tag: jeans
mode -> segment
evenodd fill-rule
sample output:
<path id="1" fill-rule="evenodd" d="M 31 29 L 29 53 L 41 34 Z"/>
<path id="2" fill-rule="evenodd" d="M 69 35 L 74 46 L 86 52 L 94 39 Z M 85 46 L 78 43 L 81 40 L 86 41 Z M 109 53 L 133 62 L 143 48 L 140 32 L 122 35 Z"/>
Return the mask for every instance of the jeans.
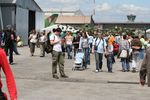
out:
<path id="1" fill-rule="evenodd" d="M 130 68 L 129 62 L 128 58 L 121 58 L 122 66 L 123 71 L 128 71 Z"/>
<path id="2" fill-rule="evenodd" d="M 90 48 L 88 48 L 88 53 L 87 60 L 88 58 L 87 63 L 89 66 L 90 64 Z"/>
<path id="3" fill-rule="evenodd" d="M 88 63 L 89 57 L 89 48 L 83 48 L 84 56 L 84 63 L 85 61 L 84 65 L 86 69 Z"/>
<path id="4" fill-rule="evenodd" d="M 31 55 L 33 55 L 35 51 L 35 47 L 36 43 L 31 43 L 30 41 L 30 49 Z"/>
<path id="5" fill-rule="evenodd" d="M 99 53 L 95 52 L 95 56 L 96 66 L 96 70 L 98 70 L 102 69 L 102 63 L 103 65 L 102 61 L 103 57 L 103 53 Z"/>
<path id="6" fill-rule="evenodd" d="M 141 49 L 140 52 L 140 59 L 144 59 L 144 54 L 145 50 L 143 49 Z"/>
<path id="7" fill-rule="evenodd" d="M 109 54 L 107 56 L 107 64 L 108 72 L 112 72 L 113 59 L 113 53 Z"/>
<path id="8" fill-rule="evenodd" d="M 139 55 L 140 57 L 140 53 L 138 52 L 133 52 L 132 57 L 132 67 L 133 69 L 137 69 L 139 65 L 140 59 Z"/>
<path id="9" fill-rule="evenodd" d="M 7 56 L 9 56 L 9 63 L 13 63 L 13 44 L 9 44 L 11 45 L 5 45 L 5 51 Z"/>
<path id="10" fill-rule="evenodd" d="M 13 52 L 14 50 L 15 54 L 19 54 L 18 49 L 17 51 L 17 46 L 16 42 L 13 42 Z"/>
<path id="11" fill-rule="evenodd" d="M 72 59 L 72 45 L 71 44 L 67 44 L 66 47 L 68 55 L 68 59 Z"/>
<path id="12" fill-rule="evenodd" d="M 41 42 L 39 46 L 40 46 L 40 56 L 42 57 L 43 56 L 44 58 L 45 54 L 45 46 L 46 46 L 44 41 L 43 43 Z"/>
<path id="13" fill-rule="evenodd" d="M 64 70 L 64 62 L 65 54 L 66 53 L 62 52 L 53 51 L 52 54 L 52 75 L 57 75 L 57 64 L 59 67 L 59 71 L 61 76 L 64 76 L 65 75 Z"/>

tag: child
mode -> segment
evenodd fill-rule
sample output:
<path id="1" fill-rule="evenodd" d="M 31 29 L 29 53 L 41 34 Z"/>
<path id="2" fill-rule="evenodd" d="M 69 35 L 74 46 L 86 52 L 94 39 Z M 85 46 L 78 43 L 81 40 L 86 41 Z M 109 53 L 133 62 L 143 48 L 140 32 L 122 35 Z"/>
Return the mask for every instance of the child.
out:
<path id="1" fill-rule="evenodd" d="M 105 56 L 107 60 L 107 64 L 108 72 L 112 73 L 112 69 L 113 59 L 114 58 L 113 55 L 114 57 L 113 52 L 113 45 L 112 44 L 108 44 L 106 48 L 106 52 Z"/>

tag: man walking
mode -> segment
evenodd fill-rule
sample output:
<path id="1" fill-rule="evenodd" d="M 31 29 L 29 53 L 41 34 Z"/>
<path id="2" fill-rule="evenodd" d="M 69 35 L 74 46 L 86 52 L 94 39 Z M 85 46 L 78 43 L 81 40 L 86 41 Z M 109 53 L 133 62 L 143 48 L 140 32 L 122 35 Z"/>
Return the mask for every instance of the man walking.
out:
<path id="1" fill-rule="evenodd" d="M 67 78 L 69 77 L 65 75 L 64 70 L 64 53 L 62 51 L 62 42 L 60 36 L 61 30 L 62 29 L 58 28 L 54 31 L 56 32 L 50 36 L 50 42 L 53 46 L 52 59 L 52 72 L 53 78 L 59 79 L 59 77 L 57 75 L 57 65 L 59 65 L 59 69 L 60 75 L 62 78 Z"/>
<path id="2" fill-rule="evenodd" d="M 5 51 L 7 56 L 9 56 L 9 62 L 12 66 L 13 62 L 13 46 L 14 48 L 13 42 L 15 38 L 15 36 L 14 32 L 11 31 L 11 26 L 8 26 L 6 31 L 5 32 L 4 37 L 5 47 L 4 45 Z"/>
<path id="3" fill-rule="evenodd" d="M 101 34 L 99 34 L 97 39 L 96 37 L 93 43 L 92 53 L 95 53 L 96 67 L 96 72 L 102 71 L 102 67 L 103 63 L 102 61 L 103 59 L 103 55 L 106 51 L 106 47 L 107 45 L 105 39 L 103 39 L 103 35 Z"/>

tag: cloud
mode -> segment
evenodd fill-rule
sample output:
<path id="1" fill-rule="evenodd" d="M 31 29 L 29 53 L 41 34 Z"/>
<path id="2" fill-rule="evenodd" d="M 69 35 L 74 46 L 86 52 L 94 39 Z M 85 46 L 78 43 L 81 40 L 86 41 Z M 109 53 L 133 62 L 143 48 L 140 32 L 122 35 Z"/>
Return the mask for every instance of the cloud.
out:
<path id="1" fill-rule="evenodd" d="M 54 9 L 59 10 L 76 10 L 80 9 L 81 5 L 84 5 L 82 4 L 86 2 L 90 0 L 36 0 L 36 1 L 44 11 L 49 10 L 56 10 Z"/>
<path id="2" fill-rule="evenodd" d="M 48 0 L 50 1 L 60 3 L 69 3 L 74 2 L 79 0 Z"/>
<path id="3" fill-rule="evenodd" d="M 148 13 L 150 10 L 150 9 L 143 7 L 137 6 L 132 4 L 128 5 L 127 4 L 123 4 L 119 9 L 118 11 L 124 13 L 128 13 L 137 14 Z"/>
<path id="4" fill-rule="evenodd" d="M 101 4 L 96 6 L 96 10 L 99 11 L 103 12 L 106 11 L 110 11 L 112 9 L 111 5 L 110 5 L 107 3 L 103 3 Z"/>
<path id="5" fill-rule="evenodd" d="M 65 4 L 79 4 L 84 2 L 88 0 L 48 0 L 46 1 L 52 2 Z"/>

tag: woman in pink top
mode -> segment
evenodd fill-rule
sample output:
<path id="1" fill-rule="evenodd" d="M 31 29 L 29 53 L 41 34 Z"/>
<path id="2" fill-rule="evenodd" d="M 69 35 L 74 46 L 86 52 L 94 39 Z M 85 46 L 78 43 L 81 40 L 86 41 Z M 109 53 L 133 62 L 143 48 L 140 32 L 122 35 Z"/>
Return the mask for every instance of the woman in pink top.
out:
<path id="1" fill-rule="evenodd" d="M 72 59 L 72 53 L 71 55 L 72 51 L 72 47 L 73 35 L 72 37 L 71 32 L 70 32 L 65 33 L 67 34 L 65 38 L 66 43 L 66 47 L 68 55 L 68 59 Z"/>

